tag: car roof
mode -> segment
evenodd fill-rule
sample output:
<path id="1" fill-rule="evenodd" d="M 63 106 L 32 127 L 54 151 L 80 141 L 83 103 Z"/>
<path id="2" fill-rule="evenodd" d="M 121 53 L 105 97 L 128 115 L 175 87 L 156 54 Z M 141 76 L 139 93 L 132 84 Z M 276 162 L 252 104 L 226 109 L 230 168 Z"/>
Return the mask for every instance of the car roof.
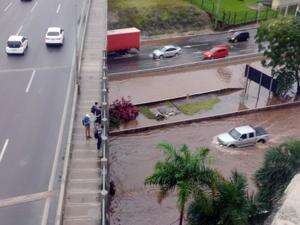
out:
<path id="1" fill-rule="evenodd" d="M 249 34 L 249 32 L 247 31 L 237 31 L 233 34 L 235 35 L 244 34 Z"/>
<path id="2" fill-rule="evenodd" d="M 59 27 L 49 27 L 47 31 L 48 32 L 60 32 L 61 28 Z"/>
<path id="3" fill-rule="evenodd" d="M 15 35 L 11 35 L 8 40 L 9 41 L 21 41 L 23 37 L 24 36 Z"/>
<path id="4" fill-rule="evenodd" d="M 173 45 L 167 45 L 162 48 L 177 48 Z"/>
<path id="5" fill-rule="evenodd" d="M 255 132 L 255 131 L 251 126 L 247 125 L 245 126 L 237 127 L 235 128 L 238 132 L 242 134 L 247 133 Z"/>
<path id="6" fill-rule="evenodd" d="M 210 51 L 214 49 L 214 50 L 225 49 L 227 50 L 229 48 L 225 45 L 216 45 L 218 46 L 214 46 L 211 50 L 210 48 Z"/>

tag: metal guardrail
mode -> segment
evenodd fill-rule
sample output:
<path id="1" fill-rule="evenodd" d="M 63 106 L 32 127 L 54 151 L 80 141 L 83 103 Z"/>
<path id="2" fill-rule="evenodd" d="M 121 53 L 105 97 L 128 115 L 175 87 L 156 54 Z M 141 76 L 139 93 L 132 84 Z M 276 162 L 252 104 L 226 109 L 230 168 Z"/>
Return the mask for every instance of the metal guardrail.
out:
<path id="1" fill-rule="evenodd" d="M 101 193 L 102 197 L 101 208 L 101 220 L 100 225 L 110 225 L 109 209 L 109 205 L 110 201 L 109 196 L 110 183 L 109 170 L 109 147 L 108 143 L 109 125 L 109 109 L 108 92 L 109 86 L 108 88 L 107 67 L 107 52 L 106 54 L 107 38 L 106 34 L 107 32 L 107 12 L 108 6 L 107 4 L 108 0 L 104 0 L 104 3 L 102 11 L 104 14 L 105 21 L 104 22 L 104 27 L 103 31 L 105 32 L 104 37 L 104 42 L 102 56 L 102 72 L 100 75 L 100 85 L 101 89 L 100 93 L 102 109 L 101 116 L 102 133 L 101 137 L 102 141 L 101 146 L 102 151 L 101 164 L 101 170 L 102 182 Z"/>
<path id="2" fill-rule="evenodd" d="M 109 125 L 109 121 L 108 86 L 107 72 L 106 63 L 106 51 L 103 51 L 103 61 L 101 79 L 101 93 L 102 111 L 101 115 L 102 133 L 101 137 L 102 141 L 101 147 L 102 151 L 101 164 L 102 187 L 101 194 L 102 194 L 101 215 L 101 225 L 110 225 L 109 218 L 109 191 L 110 186 L 109 177 L 109 148 L 108 143 Z"/>

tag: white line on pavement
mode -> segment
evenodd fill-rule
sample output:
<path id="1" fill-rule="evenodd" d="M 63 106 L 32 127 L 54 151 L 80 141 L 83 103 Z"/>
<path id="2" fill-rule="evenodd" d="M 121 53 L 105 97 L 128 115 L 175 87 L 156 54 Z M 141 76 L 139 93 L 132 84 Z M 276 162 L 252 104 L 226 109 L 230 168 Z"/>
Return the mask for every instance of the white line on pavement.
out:
<path id="1" fill-rule="evenodd" d="M 11 1 L 4 10 L 5 13 L 10 7 L 11 7 L 12 3 Z"/>
<path id="2" fill-rule="evenodd" d="M 32 82 L 35 74 L 36 72 L 34 69 L 31 75 L 30 79 L 26 88 L 25 92 L 28 93 Z"/>
<path id="3" fill-rule="evenodd" d="M 17 35 L 19 35 L 23 27 L 23 25 L 21 25 L 17 32 Z"/>
<path id="4" fill-rule="evenodd" d="M 39 2 L 35 2 L 35 3 L 31 10 L 30 9 L 31 14 L 37 5 L 38 3 Z"/>
<path id="5" fill-rule="evenodd" d="M 59 4 L 57 9 L 56 12 L 58 14 L 60 10 L 61 6 L 61 4 Z"/>
<path id="6" fill-rule="evenodd" d="M 70 67 L 68 66 L 54 66 L 52 67 L 31 67 L 16 69 L 3 69 L 1 70 L 0 68 L 0 73 L 5 73 L 16 72 L 20 72 L 36 70 L 36 71 L 49 70 L 54 70 L 67 69 Z"/>
<path id="7" fill-rule="evenodd" d="M 184 48 L 190 48 L 194 47 L 205 46 L 210 45 L 207 43 L 201 43 L 203 44 L 192 45 L 188 45 L 182 47 Z"/>
<path id="8" fill-rule="evenodd" d="M 9 142 L 9 139 L 6 139 L 4 145 L 0 154 L 0 163 L 2 161 L 4 154 L 6 150 L 7 146 Z"/>

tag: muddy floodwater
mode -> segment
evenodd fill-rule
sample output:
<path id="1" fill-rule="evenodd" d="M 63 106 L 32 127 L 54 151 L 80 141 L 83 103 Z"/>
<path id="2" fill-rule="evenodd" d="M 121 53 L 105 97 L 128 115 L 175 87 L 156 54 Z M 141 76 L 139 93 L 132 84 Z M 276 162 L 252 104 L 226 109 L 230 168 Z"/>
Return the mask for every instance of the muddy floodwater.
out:
<path id="1" fill-rule="evenodd" d="M 249 191 L 251 192 L 256 190 L 252 177 L 253 173 L 260 167 L 267 147 L 280 143 L 291 138 L 300 138 L 300 107 L 292 108 L 247 115 L 236 117 L 216 120 L 212 121 L 179 126 L 135 134 L 113 137 L 110 144 L 110 165 L 111 179 L 115 182 L 117 191 L 111 205 L 111 225 L 166 225 L 177 224 L 179 214 L 176 205 L 176 196 L 174 192 L 164 200 L 160 206 L 157 202 L 156 191 L 156 187 L 144 187 L 144 178 L 152 174 L 155 163 L 163 158 L 161 152 L 154 147 L 161 141 L 166 141 L 171 143 L 178 147 L 183 144 L 187 144 L 191 149 L 202 146 L 211 149 L 210 153 L 213 158 L 211 166 L 217 168 L 223 175 L 228 176 L 232 170 L 236 169 L 247 177 L 249 182 Z M 239 149 L 228 149 L 220 147 L 216 143 L 215 136 L 236 126 L 246 125 L 263 126 L 270 134 L 270 141 L 266 144 L 259 144 L 254 147 L 250 147 Z"/>

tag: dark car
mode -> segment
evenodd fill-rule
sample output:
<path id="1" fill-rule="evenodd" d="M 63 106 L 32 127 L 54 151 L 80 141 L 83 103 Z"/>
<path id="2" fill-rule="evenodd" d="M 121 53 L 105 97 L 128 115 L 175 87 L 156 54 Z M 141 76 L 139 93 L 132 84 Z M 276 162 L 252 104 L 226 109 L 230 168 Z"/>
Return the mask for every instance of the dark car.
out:
<path id="1" fill-rule="evenodd" d="M 250 37 L 249 32 L 245 31 L 241 31 L 243 32 L 236 32 L 228 38 L 229 40 L 229 42 L 238 42 L 247 41 L 249 38 Z"/>

